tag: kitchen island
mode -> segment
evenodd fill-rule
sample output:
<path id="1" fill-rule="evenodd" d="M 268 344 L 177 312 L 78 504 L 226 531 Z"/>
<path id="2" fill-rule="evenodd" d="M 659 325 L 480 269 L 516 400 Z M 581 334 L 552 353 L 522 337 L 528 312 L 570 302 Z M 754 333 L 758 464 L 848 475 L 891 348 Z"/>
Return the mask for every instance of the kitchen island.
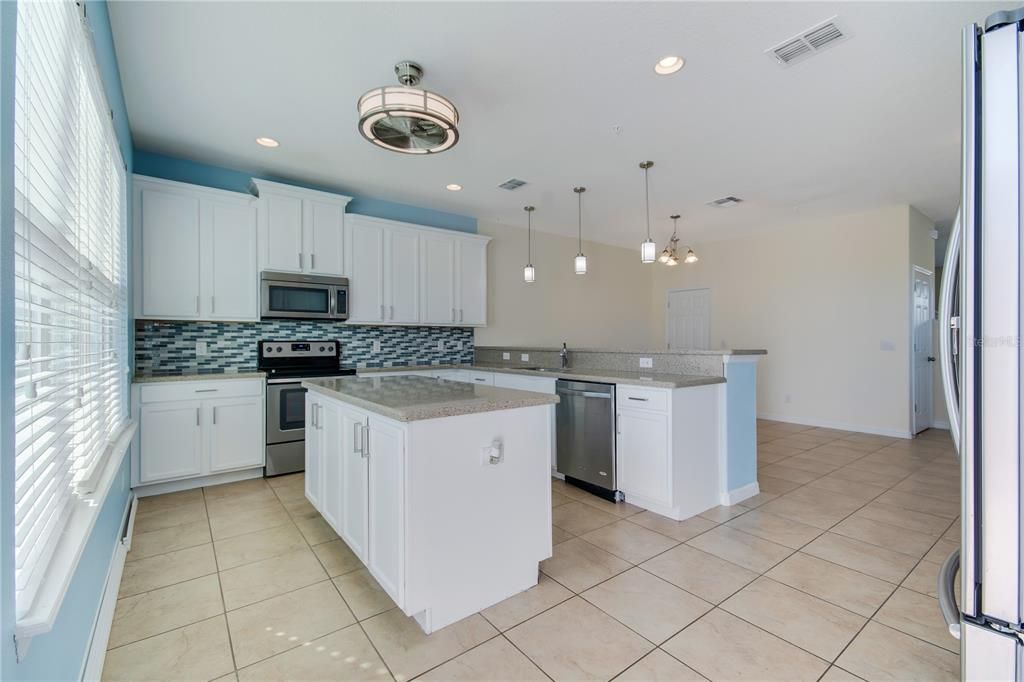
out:
<path id="1" fill-rule="evenodd" d="M 537 584 L 539 562 L 551 556 L 551 470 L 550 410 L 557 396 L 414 376 L 383 376 L 306 380 L 306 497 L 355 553 L 398 606 L 428 634 Z"/>

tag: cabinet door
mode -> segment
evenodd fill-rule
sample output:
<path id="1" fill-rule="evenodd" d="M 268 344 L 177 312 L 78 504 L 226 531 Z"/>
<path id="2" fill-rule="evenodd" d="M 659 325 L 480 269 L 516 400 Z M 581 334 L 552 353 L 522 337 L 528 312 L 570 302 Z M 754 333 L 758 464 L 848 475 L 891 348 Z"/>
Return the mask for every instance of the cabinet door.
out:
<path id="1" fill-rule="evenodd" d="M 342 524 L 339 534 L 362 562 L 366 563 L 368 559 L 367 547 L 368 525 L 368 461 L 364 453 L 366 449 L 365 420 L 362 414 L 343 410 L 342 415 L 343 488 L 342 493 L 343 503 Z"/>
<path id="2" fill-rule="evenodd" d="M 344 219 L 345 205 L 317 200 L 308 199 L 304 201 L 306 246 L 305 251 L 309 257 L 305 264 L 308 272 L 321 275 L 342 276 L 344 269 L 343 249 Z"/>
<path id="3" fill-rule="evenodd" d="M 261 209 L 266 213 L 263 217 L 266 234 L 263 257 L 266 269 L 279 271 L 300 272 L 309 265 L 303 251 L 303 203 L 300 198 L 263 191 L 261 195 L 262 202 Z"/>
<path id="4" fill-rule="evenodd" d="M 618 437 L 617 442 L 617 458 L 618 486 L 626 495 L 635 494 L 667 504 L 671 504 L 670 487 L 671 471 L 670 467 L 671 457 L 669 450 L 669 429 L 668 414 L 644 410 L 620 409 L 617 416 Z"/>
<path id="5" fill-rule="evenodd" d="M 201 403 L 197 401 L 144 404 L 140 408 L 140 482 L 144 483 L 200 475 L 202 471 L 201 420 Z"/>
<path id="6" fill-rule="evenodd" d="M 322 401 L 320 405 L 317 417 L 318 440 L 320 441 L 320 462 L 322 479 L 321 494 L 321 513 L 330 526 L 336 531 L 341 531 L 343 520 L 343 487 L 344 483 L 343 468 L 343 435 L 342 408 L 332 401 Z"/>
<path id="7" fill-rule="evenodd" d="M 205 400 L 210 428 L 209 449 L 209 469 L 211 473 L 235 469 L 263 466 L 265 461 L 265 447 L 262 428 L 262 402 L 259 398 Z"/>
<path id="8" fill-rule="evenodd" d="M 409 230 L 396 229 L 387 231 L 387 271 L 385 281 L 389 286 L 386 295 L 387 301 L 386 320 L 390 322 L 415 323 L 420 322 L 419 307 L 419 235 Z"/>
<path id="9" fill-rule="evenodd" d="M 257 258 L 255 213 L 253 208 L 244 204 L 231 204 L 212 201 L 208 203 L 209 255 L 210 267 L 208 300 L 204 301 L 206 316 L 214 319 L 255 320 L 259 318 L 258 297 L 259 284 Z"/>
<path id="10" fill-rule="evenodd" d="M 454 239 L 431 234 L 423 236 L 421 240 L 421 321 L 430 324 L 450 324 L 456 322 L 457 314 L 454 293 L 455 247 Z"/>
<path id="11" fill-rule="evenodd" d="M 384 307 L 382 286 L 383 268 L 383 229 L 376 225 L 352 222 L 351 229 L 352 251 L 349 270 L 350 292 L 350 322 L 380 322 L 384 320 Z"/>
<path id="12" fill-rule="evenodd" d="M 487 311 L 486 242 L 479 242 L 475 240 L 464 240 L 459 243 L 457 268 L 458 292 L 458 323 L 469 325 L 485 325 L 487 321 Z"/>
<path id="13" fill-rule="evenodd" d="M 306 417 L 305 430 L 305 470 L 304 477 L 306 497 L 313 506 L 322 513 L 321 492 L 323 484 L 322 477 L 322 448 L 320 432 L 317 427 L 321 404 L 306 393 L 305 412 Z"/>
<path id="14" fill-rule="evenodd" d="M 139 193 L 140 206 L 141 272 L 142 297 L 140 315 L 147 317 L 160 317 L 197 319 L 200 312 L 200 199 L 182 192 L 170 192 L 146 188 Z"/>
<path id="15" fill-rule="evenodd" d="M 368 445 L 369 517 L 369 556 L 368 567 L 381 586 L 399 606 L 403 603 L 404 539 L 404 431 L 372 416 L 369 421 Z"/>

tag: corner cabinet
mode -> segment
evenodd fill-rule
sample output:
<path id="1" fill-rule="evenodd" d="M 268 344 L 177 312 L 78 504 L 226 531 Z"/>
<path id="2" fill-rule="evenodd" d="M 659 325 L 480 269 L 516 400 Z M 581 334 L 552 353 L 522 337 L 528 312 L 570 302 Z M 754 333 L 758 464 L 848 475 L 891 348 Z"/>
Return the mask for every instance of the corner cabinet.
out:
<path id="1" fill-rule="evenodd" d="M 421 226 L 365 216 L 348 215 L 346 227 L 347 272 L 350 281 L 351 303 L 350 323 L 471 326 L 484 326 L 487 321 L 487 246 L 489 237 Z"/>
<path id="2" fill-rule="evenodd" d="M 133 410 L 137 417 L 139 426 L 133 461 L 133 486 L 179 481 L 256 468 L 264 466 L 264 380 L 259 378 L 135 384 L 133 388 Z"/>
<path id="3" fill-rule="evenodd" d="M 212 189 L 138 175 L 133 178 L 134 307 L 136 319 L 223 320 L 250 321 L 259 319 L 256 214 L 255 200 L 249 195 Z"/>
<path id="4" fill-rule="evenodd" d="M 324 192 L 253 178 L 251 185 L 258 198 L 258 226 L 259 268 L 265 270 L 333 276 L 345 275 L 345 231 L 346 207 L 351 197 Z"/>

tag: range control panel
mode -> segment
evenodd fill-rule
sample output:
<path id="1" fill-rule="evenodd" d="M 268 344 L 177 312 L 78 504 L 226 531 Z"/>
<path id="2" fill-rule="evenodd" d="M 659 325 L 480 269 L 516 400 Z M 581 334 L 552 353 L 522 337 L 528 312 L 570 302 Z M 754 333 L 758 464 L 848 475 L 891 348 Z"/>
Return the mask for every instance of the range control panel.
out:
<path id="1" fill-rule="evenodd" d="M 300 358 L 337 357 L 340 353 L 340 344 L 335 340 L 321 340 L 317 341 L 261 341 L 259 347 L 260 357 L 265 358 Z"/>

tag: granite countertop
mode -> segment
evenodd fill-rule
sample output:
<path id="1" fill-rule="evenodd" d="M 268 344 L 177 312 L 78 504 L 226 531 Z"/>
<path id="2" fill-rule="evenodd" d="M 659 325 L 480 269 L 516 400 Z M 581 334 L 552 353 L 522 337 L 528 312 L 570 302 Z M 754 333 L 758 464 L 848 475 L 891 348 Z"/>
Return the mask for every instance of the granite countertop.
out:
<path id="1" fill-rule="evenodd" d="M 573 368 L 544 370 L 528 369 L 499 365 L 476 364 L 472 365 L 450 365 L 414 366 L 379 368 L 362 368 L 357 371 L 362 375 L 385 374 L 389 372 L 424 371 L 450 369 L 476 370 L 557 379 L 562 378 L 625 385 L 664 388 L 672 389 L 725 383 L 725 378 L 718 376 L 684 375 L 652 372 L 594 369 L 577 369 Z"/>
<path id="2" fill-rule="evenodd" d="M 633 349 L 568 347 L 569 353 L 576 352 L 645 355 L 767 355 L 767 349 Z M 513 349 L 518 351 L 557 352 L 562 351 L 561 347 L 520 346 L 510 345 L 495 346 L 491 345 L 477 345 L 476 349 L 495 351 Z"/>
<path id="3" fill-rule="evenodd" d="M 234 372 L 215 371 L 207 372 L 144 375 L 135 375 L 132 382 L 136 384 L 148 383 L 199 381 L 212 381 L 246 379 L 263 379 L 267 376 L 263 371 L 255 370 L 246 370 Z"/>
<path id="4" fill-rule="evenodd" d="M 310 390 L 402 422 L 407 422 L 534 406 L 555 404 L 559 399 L 554 395 L 442 380 L 420 376 L 381 376 L 346 377 L 303 381 L 302 386 Z"/>

